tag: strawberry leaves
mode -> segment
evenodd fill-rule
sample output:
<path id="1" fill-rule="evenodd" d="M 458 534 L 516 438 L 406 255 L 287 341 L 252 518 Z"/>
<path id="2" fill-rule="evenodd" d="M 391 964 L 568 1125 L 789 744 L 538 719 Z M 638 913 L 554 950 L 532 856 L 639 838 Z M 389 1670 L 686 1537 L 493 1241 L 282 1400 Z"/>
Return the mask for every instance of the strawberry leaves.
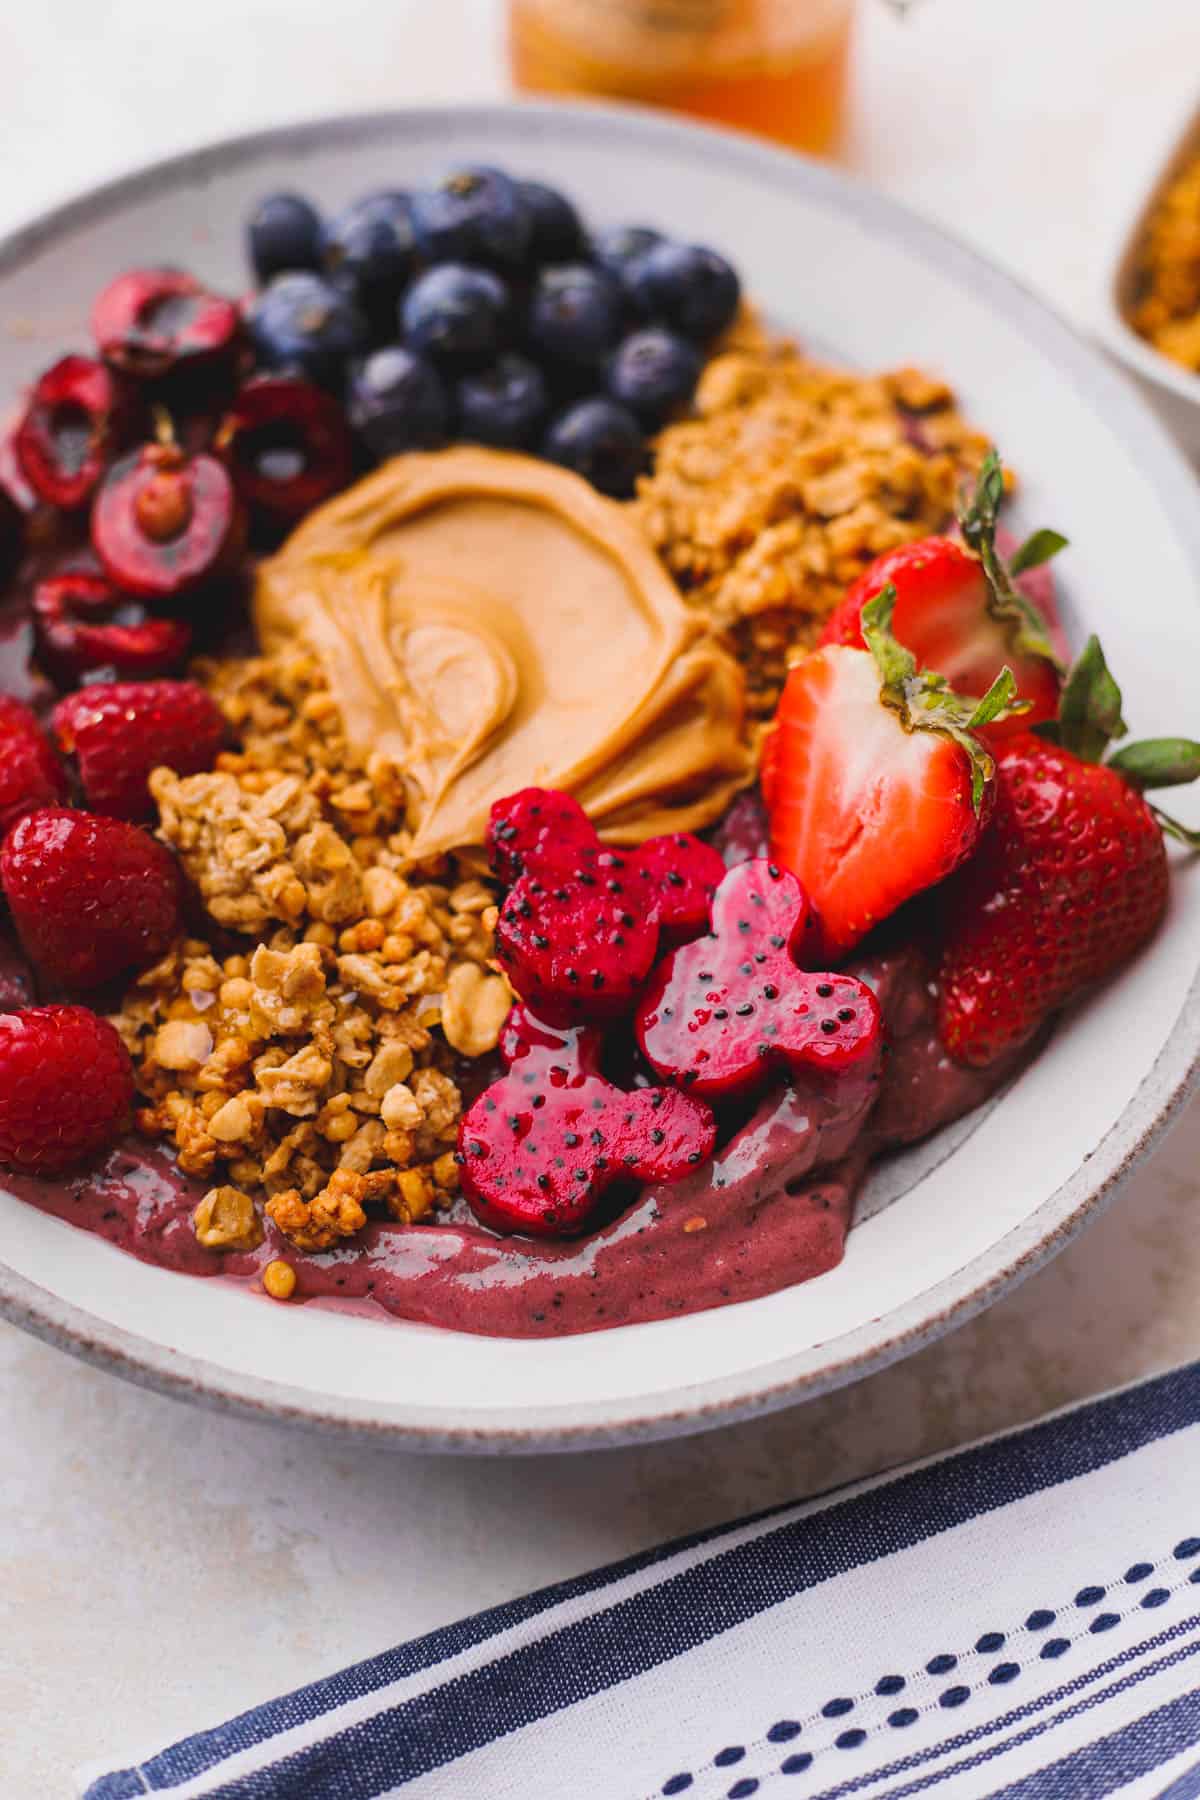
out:
<path id="1" fill-rule="evenodd" d="M 1062 664 L 1052 644 L 1046 623 L 1035 605 L 1014 585 L 1013 576 L 1044 563 L 1066 546 L 1068 539 L 1048 527 L 1035 532 L 1027 539 L 1007 566 L 996 549 L 995 536 L 998 513 L 1005 495 L 1002 464 L 994 448 L 990 448 L 981 466 L 974 493 L 958 516 L 963 540 L 981 561 L 988 589 L 988 609 L 992 617 L 1009 627 L 1012 650 L 1041 657 L 1059 670 Z"/>
<path id="2" fill-rule="evenodd" d="M 1009 667 L 1002 669 L 987 692 L 978 702 L 957 696 L 944 676 L 930 670 L 919 670 L 916 659 L 892 634 L 891 624 L 897 598 L 895 586 L 889 583 L 862 611 L 862 635 L 873 656 L 882 681 L 880 701 L 897 713 L 905 730 L 932 730 L 954 741 L 966 753 L 971 769 L 973 811 L 979 815 L 986 785 L 994 776 L 994 757 L 972 733 L 985 725 L 1028 709 L 1028 703 L 1016 698 L 1016 682 Z"/>
<path id="3" fill-rule="evenodd" d="M 1169 737 L 1138 742 L 1126 747 L 1109 758 L 1109 766 L 1118 770 L 1126 780 L 1141 791 L 1188 784 L 1200 778 L 1200 744 L 1183 738 Z"/>
<path id="4" fill-rule="evenodd" d="M 1185 785 L 1200 778 L 1200 743 L 1180 738 L 1163 738 L 1141 741 L 1127 746 L 1110 758 L 1108 765 L 1139 791 Z M 1192 830 L 1152 803 L 1151 810 L 1165 834 L 1191 850 L 1200 849 L 1200 831 Z"/>
<path id="5" fill-rule="evenodd" d="M 1122 717 L 1122 697 L 1120 689 L 1107 665 L 1098 638 L 1093 634 L 1069 672 L 1061 694 L 1058 719 L 1041 723 L 1034 728 L 1041 737 L 1058 744 L 1086 762 L 1101 762 L 1111 741 L 1126 736 L 1127 728 Z"/>
<path id="6" fill-rule="evenodd" d="M 1030 569 L 1045 564 L 1069 544 L 1067 538 L 1052 528 L 1043 528 L 1033 532 L 1007 561 L 1009 575 L 1015 577 Z"/>
<path id="7" fill-rule="evenodd" d="M 1068 675 L 1062 691 L 1058 718 L 1031 727 L 1037 735 L 1069 751 L 1086 763 L 1103 763 L 1111 743 L 1126 736 L 1128 729 L 1122 716 L 1122 693 L 1109 668 L 1098 638 L 1093 633 Z M 1200 743 L 1180 737 L 1168 737 L 1130 743 L 1107 759 L 1109 766 L 1138 791 L 1185 785 L 1200 778 Z M 1200 849 L 1200 835 L 1154 805 L 1150 807 L 1164 833 L 1192 850 Z"/>

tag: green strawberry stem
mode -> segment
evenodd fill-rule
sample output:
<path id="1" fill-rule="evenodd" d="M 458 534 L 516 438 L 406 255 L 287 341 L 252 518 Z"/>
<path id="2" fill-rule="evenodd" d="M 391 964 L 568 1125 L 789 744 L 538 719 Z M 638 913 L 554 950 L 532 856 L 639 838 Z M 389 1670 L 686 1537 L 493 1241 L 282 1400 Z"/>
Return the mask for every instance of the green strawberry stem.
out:
<path id="1" fill-rule="evenodd" d="M 966 754 L 971 768 L 973 810 L 979 814 L 985 788 L 996 772 L 993 758 L 973 732 L 992 721 L 1028 710 L 1029 703 L 1016 697 L 1016 682 L 1009 667 L 1003 668 L 981 700 L 966 700 L 956 694 L 945 677 L 930 670 L 919 670 L 914 655 L 893 636 L 891 625 L 897 597 L 895 585 L 890 583 L 862 609 L 861 621 L 864 640 L 873 656 L 882 681 L 880 700 L 897 714 L 905 730 L 932 730 L 956 743 Z"/>
<path id="2" fill-rule="evenodd" d="M 1058 719 L 1032 726 L 1033 732 L 1063 747 L 1085 762 L 1103 763 L 1112 741 L 1126 736 L 1121 690 L 1109 669 L 1099 639 L 1092 634 L 1068 675 L 1061 693 Z M 1180 737 L 1167 737 L 1130 743 L 1108 758 L 1108 765 L 1140 792 L 1188 784 L 1200 778 L 1200 743 Z M 1200 832 L 1190 829 L 1155 805 L 1147 803 L 1165 833 L 1191 849 L 1200 849 Z"/>
<path id="3" fill-rule="evenodd" d="M 1008 629 L 1013 651 L 1039 656 L 1061 671 L 1063 665 L 1053 645 L 1045 622 L 1036 606 L 1015 587 L 1012 576 L 1046 561 L 1066 545 L 1066 537 L 1048 528 L 1036 532 L 1023 544 L 1007 567 L 996 549 L 995 536 L 998 513 L 1004 497 L 1003 468 L 994 447 L 988 450 L 980 469 L 974 494 L 959 516 L 959 524 L 965 544 L 979 557 L 988 587 L 988 612 Z"/>

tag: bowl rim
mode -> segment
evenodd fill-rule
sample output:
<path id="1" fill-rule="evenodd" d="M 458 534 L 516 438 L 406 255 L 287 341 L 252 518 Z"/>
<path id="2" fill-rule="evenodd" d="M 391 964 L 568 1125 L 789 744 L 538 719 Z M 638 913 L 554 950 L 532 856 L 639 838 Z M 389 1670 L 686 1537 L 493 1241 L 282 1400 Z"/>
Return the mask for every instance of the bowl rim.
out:
<path id="1" fill-rule="evenodd" d="M 1119 228 L 1112 238 L 1113 249 L 1106 263 L 1101 299 L 1103 340 L 1106 346 L 1141 377 L 1191 406 L 1200 409 L 1200 372 L 1192 372 L 1165 355 L 1134 329 L 1127 314 L 1127 289 L 1133 277 L 1149 220 L 1166 189 L 1188 160 L 1200 154 L 1200 102 L 1189 102 L 1182 115 L 1176 117 L 1152 165 L 1154 171 L 1148 183 L 1138 187 L 1135 200 L 1122 212 Z"/>
<path id="2" fill-rule="evenodd" d="M 528 1408 L 467 1409 L 347 1400 L 232 1371 L 148 1342 L 69 1303 L 0 1263 L 0 1316 L 76 1356 L 145 1387 L 246 1418 L 281 1423 L 408 1450 L 492 1454 L 608 1447 L 703 1430 L 825 1393 L 896 1361 L 969 1319 L 1046 1262 L 1098 1214 L 1177 1117 L 1200 1078 L 1200 969 L 1154 1064 L 1090 1156 L 1024 1220 L 973 1260 L 883 1317 L 816 1346 L 737 1375 L 614 1402 L 564 1404 L 530 1419 Z M 1200 569 L 1200 520 L 1193 475 L 1182 454 L 1133 385 L 1039 296 L 939 226 L 852 176 L 753 138 L 628 106 L 540 101 L 502 101 L 472 104 L 433 104 L 309 119 L 230 137 L 134 168 L 43 213 L 0 239 L 0 277 L 41 248 L 137 198 L 269 154 L 314 152 L 342 143 L 427 135 L 439 125 L 509 134 L 517 117 L 548 135 L 564 133 L 601 142 L 617 133 L 646 146 L 685 146 L 698 165 L 711 158 L 740 167 L 767 186 L 804 190 L 853 216 L 864 228 L 892 238 L 987 298 L 1053 357 L 1063 375 L 1133 442 L 1175 533 Z"/>

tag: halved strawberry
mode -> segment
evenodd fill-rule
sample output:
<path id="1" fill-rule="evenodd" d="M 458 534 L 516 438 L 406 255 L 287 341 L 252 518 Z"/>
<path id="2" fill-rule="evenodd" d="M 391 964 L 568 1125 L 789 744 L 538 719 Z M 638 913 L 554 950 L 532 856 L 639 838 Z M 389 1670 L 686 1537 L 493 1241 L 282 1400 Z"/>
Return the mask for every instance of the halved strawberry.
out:
<path id="1" fill-rule="evenodd" d="M 1006 563 L 996 547 L 996 514 L 1003 495 L 1003 471 L 994 450 L 985 459 L 972 503 L 959 517 L 963 540 L 938 535 L 901 546 L 879 557 L 852 586 L 825 626 L 819 643 L 863 646 L 862 610 L 890 584 L 897 592 L 893 629 L 900 642 L 914 654 L 922 668 L 939 670 L 958 694 L 985 694 L 1005 665 L 1013 671 L 1018 696 L 1030 703 L 1027 712 L 988 726 L 988 737 L 998 739 L 1055 715 L 1062 675 L 1052 630 L 1029 594 L 1017 586 L 1020 573 L 1037 568 L 1066 543 L 1055 531 L 1037 531 Z"/>
<path id="2" fill-rule="evenodd" d="M 768 804 L 772 856 L 798 876 L 818 913 L 825 951 L 842 954 L 910 897 L 940 880 L 958 866 L 975 846 L 989 803 L 994 759 L 972 733 L 1001 713 L 1013 696 L 1013 677 L 1005 668 L 982 701 L 961 701 L 941 676 L 918 671 L 915 659 L 889 632 L 894 593 L 889 587 L 862 611 L 862 628 L 870 649 L 830 646 L 816 651 L 791 670 L 780 699 L 773 735 Z"/>
<path id="3" fill-rule="evenodd" d="M 1130 745 L 1102 764 L 1110 739 L 1124 735 L 1120 695 L 1094 636 L 1067 679 L 1058 720 L 998 745 L 995 810 L 976 857 L 949 884 L 942 899 L 943 933 L 939 979 L 939 1028 L 943 1043 L 957 1061 L 984 1066 L 1025 1043 L 1049 1013 L 1115 970 L 1149 938 L 1164 913 L 1169 885 L 1163 831 L 1198 849 L 1200 838 L 1147 802 L 1143 790 L 1186 783 L 1200 777 L 1200 744 L 1174 737 Z"/>

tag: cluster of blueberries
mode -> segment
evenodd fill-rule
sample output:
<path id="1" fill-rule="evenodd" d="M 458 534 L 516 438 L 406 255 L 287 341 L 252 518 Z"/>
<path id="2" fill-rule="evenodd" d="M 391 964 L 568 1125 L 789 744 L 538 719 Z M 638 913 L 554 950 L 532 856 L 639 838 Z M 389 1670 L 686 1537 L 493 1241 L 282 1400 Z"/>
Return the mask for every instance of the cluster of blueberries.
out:
<path id="1" fill-rule="evenodd" d="M 377 458 L 458 439 L 536 453 L 579 472 L 603 492 L 627 498 L 648 461 L 647 436 L 690 402 L 706 347 L 731 321 L 739 303 L 739 279 L 729 262 L 710 249 L 676 243 L 643 226 L 588 233 L 571 202 L 556 189 L 484 166 L 455 169 L 429 190 L 372 192 L 327 221 L 298 194 L 265 197 L 247 223 L 248 250 L 259 287 L 246 321 L 260 366 L 304 373 L 343 394 L 351 425 Z"/>

